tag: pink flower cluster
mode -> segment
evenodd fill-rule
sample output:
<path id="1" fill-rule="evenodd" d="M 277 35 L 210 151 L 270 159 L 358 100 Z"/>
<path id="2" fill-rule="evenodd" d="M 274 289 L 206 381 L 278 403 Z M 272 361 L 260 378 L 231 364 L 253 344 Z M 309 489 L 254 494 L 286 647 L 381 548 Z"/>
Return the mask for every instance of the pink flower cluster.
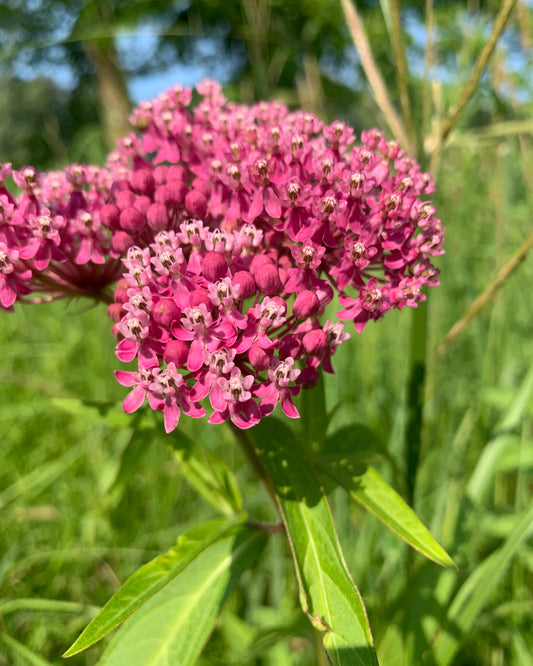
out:
<path id="1" fill-rule="evenodd" d="M 114 249 L 112 232 L 101 219 L 100 211 L 111 196 L 112 176 L 109 170 L 93 166 L 72 165 L 61 172 L 39 173 L 31 166 L 26 166 L 17 171 L 12 171 L 11 164 L 0 164 L 0 307 L 10 310 L 16 300 L 28 300 L 29 294 L 40 294 L 30 298 L 34 302 L 68 296 L 86 296 L 106 300 L 106 288 L 122 275 L 121 248 Z M 5 185 L 10 176 L 21 192 L 16 198 Z"/>
<path id="2" fill-rule="evenodd" d="M 205 80 L 194 92 L 179 86 L 136 108 L 130 119 L 137 131 L 119 142 L 105 169 L 75 165 L 62 172 L 39 176 L 30 166 L 12 174 L 22 192 L 17 199 L 0 184 L 0 303 L 7 308 L 32 292 L 45 291 L 50 297 L 80 293 L 103 298 L 105 287 L 121 276 L 109 312 L 113 320 L 119 360 L 137 362 L 136 371 L 116 370 L 117 381 L 131 389 L 123 404 L 125 412 L 134 412 L 146 399 L 152 408 L 163 411 L 167 433 L 176 427 L 181 412 L 201 418 L 209 402 L 211 424 L 230 420 L 241 429 L 252 426 L 279 406 L 288 417 L 299 416 L 292 397 L 317 382 L 319 366 L 332 373 L 331 356 L 347 337 L 342 322 L 324 321 L 326 307 L 336 297 L 340 304 L 339 319 L 352 321 L 357 332 L 390 309 L 416 305 L 423 300 L 422 286 L 439 284 L 430 258 L 442 253 L 443 229 L 433 206 L 420 197 L 433 191 L 431 178 L 393 142 L 387 142 L 379 130 L 364 131 L 358 146 L 352 129 L 340 121 L 327 126 L 310 113 L 290 112 L 280 103 L 262 103 L 248 108 L 227 101 L 216 83 Z M 9 173 L 9 164 L 0 173 L 2 182 Z"/>

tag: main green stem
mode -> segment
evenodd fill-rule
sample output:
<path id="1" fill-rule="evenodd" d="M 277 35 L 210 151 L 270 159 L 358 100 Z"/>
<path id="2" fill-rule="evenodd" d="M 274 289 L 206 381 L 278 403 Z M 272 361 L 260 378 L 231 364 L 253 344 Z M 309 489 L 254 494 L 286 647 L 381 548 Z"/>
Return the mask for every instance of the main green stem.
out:
<path id="1" fill-rule="evenodd" d="M 278 507 L 275 489 L 273 482 L 267 473 L 261 461 L 251 440 L 246 431 L 239 428 L 230 423 L 230 427 L 235 437 L 251 466 L 261 480 L 277 509 Z"/>

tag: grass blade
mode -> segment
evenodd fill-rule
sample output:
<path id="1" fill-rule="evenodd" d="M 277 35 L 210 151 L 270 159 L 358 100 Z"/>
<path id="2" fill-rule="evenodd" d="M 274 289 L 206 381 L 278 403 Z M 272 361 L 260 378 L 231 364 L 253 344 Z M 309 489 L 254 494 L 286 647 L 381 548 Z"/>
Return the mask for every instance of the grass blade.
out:
<path id="1" fill-rule="evenodd" d="M 435 662 L 442 666 L 446 666 L 451 663 L 460 645 L 461 639 L 466 637 L 479 614 L 501 580 L 517 549 L 533 531 L 533 506 L 522 517 L 509 537 L 501 547 L 478 566 L 462 586 L 448 609 L 445 625 L 440 628 L 434 647 Z"/>

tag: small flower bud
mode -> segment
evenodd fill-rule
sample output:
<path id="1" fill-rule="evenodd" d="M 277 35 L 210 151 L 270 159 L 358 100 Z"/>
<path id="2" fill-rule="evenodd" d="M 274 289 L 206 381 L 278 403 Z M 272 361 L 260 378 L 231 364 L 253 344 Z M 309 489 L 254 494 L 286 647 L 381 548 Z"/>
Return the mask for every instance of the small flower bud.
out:
<path id="1" fill-rule="evenodd" d="M 167 182 L 167 175 L 169 168 L 165 165 L 158 165 L 153 171 L 154 178 L 156 186 L 159 186 Z"/>
<path id="2" fill-rule="evenodd" d="M 176 368 L 183 367 L 187 361 L 189 350 L 187 344 L 181 340 L 170 340 L 166 345 L 163 357 L 164 362 L 169 363 L 175 363 Z"/>
<path id="3" fill-rule="evenodd" d="M 209 292 L 207 289 L 199 288 L 190 293 L 190 307 L 192 308 L 197 307 L 203 304 L 207 307 L 208 311 L 211 311 L 213 305 L 209 297 Z"/>
<path id="4" fill-rule="evenodd" d="M 118 192 L 116 196 L 116 203 L 120 210 L 123 210 L 134 205 L 136 197 L 134 193 L 129 190 L 123 190 Z"/>
<path id="5" fill-rule="evenodd" d="M 134 245 L 134 240 L 129 234 L 124 231 L 119 230 L 112 235 L 110 242 L 110 246 L 113 251 L 118 254 L 121 255 L 125 254 L 129 248 Z"/>
<path id="6" fill-rule="evenodd" d="M 182 180 L 171 180 L 164 186 L 164 199 L 162 202 L 171 207 L 176 208 L 182 205 L 187 193 L 187 186 Z M 158 201 L 157 197 L 155 201 Z M 157 193 L 160 188 L 158 188 Z"/>
<path id="7" fill-rule="evenodd" d="M 253 342 L 248 352 L 248 358 L 250 363 L 255 370 L 259 371 L 263 371 L 269 368 L 272 358 L 272 353 L 269 353 L 261 348 L 257 342 Z"/>
<path id="8" fill-rule="evenodd" d="M 131 184 L 134 191 L 135 192 L 140 195 L 152 196 L 155 190 L 155 177 L 149 169 L 141 169 L 135 172 L 134 172 L 131 178 Z"/>
<path id="9" fill-rule="evenodd" d="M 166 181 L 174 180 L 178 180 L 187 183 L 187 172 L 186 168 L 180 165 L 173 165 L 168 168 L 166 175 Z"/>
<path id="10" fill-rule="evenodd" d="M 207 211 L 207 200 L 205 196 L 201 191 L 192 189 L 185 197 L 185 206 L 188 213 L 193 217 L 203 219 Z"/>
<path id="11" fill-rule="evenodd" d="M 171 298 L 162 298 L 155 305 L 152 312 L 153 318 L 156 323 L 163 326 L 168 327 L 175 321 L 179 319 L 180 311 L 174 300 Z"/>
<path id="12" fill-rule="evenodd" d="M 122 317 L 122 312 L 123 310 L 121 302 L 116 302 L 109 305 L 107 310 L 109 318 L 116 323 L 120 321 Z"/>
<path id="13" fill-rule="evenodd" d="M 114 299 L 115 303 L 119 303 L 121 305 L 128 302 L 129 298 L 127 294 L 129 287 L 125 279 L 120 279 L 114 292 Z"/>
<path id="14" fill-rule="evenodd" d="M 212 282 L 216 282 L 226 276 L 228 268 L 227 262 L 222 254 L 218 252 L 207 252 L 202 261 L 202 273 L 206 279 Z"/>
<path id="15" fill-rule="evenodd" d="M 134 207 L 141 211 L 145 215 L 152 204 L 152 200 L 147 196 L 142 195 L 137 197 L 134 204 Z"/>
<path id="16" fill-rule="evenodd" d="M 317 294 L 309 290 L 304 290 L 299 293 L 296 298 L 293 305 L 293 314 L 299 319 L 305 319 L 318 311 L 320 303 Z"/>
<path id="17" fill-rule="evenodd" d="M 232 285 L 237 291 L 239 300 L 244 300 L 249 298 L 256 292 L 256 284 L 253 275 L 247 271 L 238 271 L 232 278 Z"/>
<path id="18" fill-rule="evenodd" d="M 167 228 L 169 221 L 168 211 L 165 205 L 161 203 L 153 203 L 148 209 L 146 213 L 148 225 L 155 231 L 157 232 Z"/>
<path id="19" fill-rule="evenodd" d="M 142 231 L 145 225 L 145 217 L 141 211 L 132 206 L 124 209 L 120 215 L 120 225 L 123 230 L 130 233 L 138 233 Z"/>
<path id="20" fill-rule="evenodd" d="M 130 182 L 125 179 L 120 179 L 114 181 L 111 186 L 110 191 L 111 195 L 116 199 L 119 193 L 125 191 L 130 191 Z"/>
<path id="21" fill-rule="evenodd" d="M 119 216 L 120 218 L 120 210 L 118 206 L 114 204 L 105 204 L 100 211 L 100 219 L 103 225 L 113 230 L 118 230 L 120 227 Z"/>
<path id="22" fill-rule="evenodd" d="M 261 293 L 270 296 L 279 293 L 282 289 L 282 283 L 280 279 L 279 271 L 273 263 L 265 263 L 259 267 L 254 276 L 257 287 Z"/>
<path id="23" fill-rule="evenodd" d="M 211 192 L 211 185 L 209 181 L 205 178 L 196 177 L 192 182 L 190 187 L 203 193 L 207 200 L 210 198 Z"/>
<path id="24" fill-rule="evenodd" d="M 303 346 L 306 352 L 311 355 L 320 355 L 324 350 L 327 343 L 327 335 L 322 329 L 318 328 L 306 333 L 303 338 Z"/>
<path id="25" fill-rule="evenodd" d="M 250 267 L 250 271 L 254 277 L 259 268 L 265 264 L 275 265 L 273 259 L 269 256 L 265 254 L 258 254 L 253 257 Z"/>

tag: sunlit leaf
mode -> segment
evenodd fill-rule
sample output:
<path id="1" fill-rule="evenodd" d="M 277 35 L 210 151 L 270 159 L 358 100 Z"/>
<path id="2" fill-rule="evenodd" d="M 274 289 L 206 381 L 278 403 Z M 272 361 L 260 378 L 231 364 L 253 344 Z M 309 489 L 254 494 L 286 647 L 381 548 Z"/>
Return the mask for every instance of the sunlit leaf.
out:
<path id="1" fill-rule="evenodd" d="M 441 565 L 449 567 L 455 567 L 454 562 L 433 537 L 414 512 L 397 492 L 371 467 L 364 469 L 359 465 L 351 465 L 349 461 L 329 460 L 324 456 L 316 460 L 320 469 L 346 488 L 352 497 L 370 511 L 389 528 L 415 549 L 430 559 Z"/>
<path id="2" fill-rule="evenodd" d="M 376 665 L 377 661 L 365 609 L 359 592 L 350 575 L 342 554 L 327 500 L 303 449 L 288 427 L 271 417 L 253 429 L 252 434 L 258 452 L 275 486 L 277 499 L 293 553 L 300 590 L 300 603 L 315 627 L 324 633 L 323 643 L 331 662 L 338 666 L 359 665 Z"/>
<path id="3" fill-rule="evenodd" d="M 208 547 L 224 536 L 236 525 L 244 521 L 244 515 L 231 519 L 222 519 L 197 525 L 181 535 L 173 548 L 144 565 L 129 578 L 118 592 L 108 601 L 99 614 L 85 629 L 63 656 L 68 657 L 78 653 L 95 643 L 128 617 L 151 597 L 169 583 Z"/>
<path id="4" fill-rule="evenodd" d="M 222 605 L 232 590 L 242 572 L 261 551 L 265 544 L 266 536 L 255 529 L 240 525 L 230 533 L 207 548 L 186 568 L 165 587 L 156 594 L 124 624 L 109 645 L 99 662 L 99 666 L 162 666 L 194 666 L 210 633 Z"/>

